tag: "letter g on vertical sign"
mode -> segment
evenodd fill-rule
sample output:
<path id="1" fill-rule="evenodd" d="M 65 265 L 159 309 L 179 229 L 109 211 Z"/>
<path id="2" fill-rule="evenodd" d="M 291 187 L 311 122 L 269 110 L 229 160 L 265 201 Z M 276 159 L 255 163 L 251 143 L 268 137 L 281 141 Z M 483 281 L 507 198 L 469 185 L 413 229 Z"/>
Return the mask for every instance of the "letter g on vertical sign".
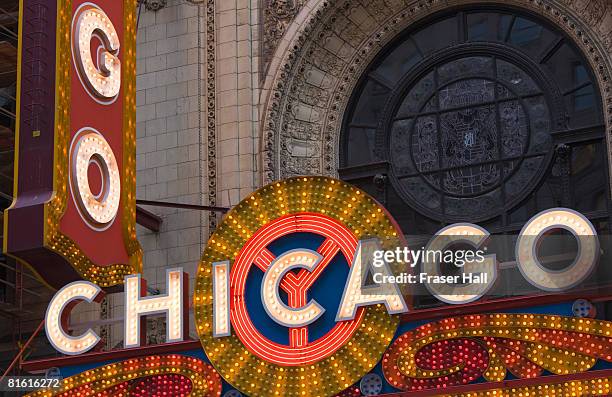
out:
<path id="1" fill-rule="evenodd" d="M 30 265 L 51 287 L 58 288 L 77 279 L 86 279 L 104 288 L 123 283 L 124 276 L 140 272 L 142 255 L 135 231 L 135 57 L 136 2 L 129 0 L 107 1 L 99 4 L 82 0 L 23 0 L 20 16 L 21 35 L 19 45 L 17 130 L 15 168 L 14 201 L 5 214 L 3 251 Z M 48 41 L 41 43 L 36 37 L 41 28 L 48 34 Z M 31 20 L 43 21 L 44 26 L 23 23 Z M 32 63 L 41 66 L 34 70 Z"/>
<path id="2" fill-rule="evenodd" d="M 113 101 L 119 93 L 121 82 L 121 61 L 117 56 L 120 45 L 119 37 L 111 20 L 103 10 L 90 3 L 84 3 L 79 6 L 74 15 L 72 25 L 72 51 L 79 78 L 93 98 L 105 103 Z M 96 54 L 91 53 L 91 40 L 96 37 L 101 43 Z"/>

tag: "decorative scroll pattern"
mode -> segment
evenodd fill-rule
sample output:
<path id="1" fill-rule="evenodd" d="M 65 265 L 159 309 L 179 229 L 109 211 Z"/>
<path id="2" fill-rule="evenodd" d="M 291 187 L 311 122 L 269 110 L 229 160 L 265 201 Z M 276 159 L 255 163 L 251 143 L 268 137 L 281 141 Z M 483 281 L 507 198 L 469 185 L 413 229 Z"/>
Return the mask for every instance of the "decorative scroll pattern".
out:
<path id="1" fill-rule="evenodd" d="M 165 355 L 163 356 L 151 356 L 128 360 L 99 367 L 62 380 L 63 384 L 61 388 L 41 390 L 28 394 L 29 397 L 87 397 L 91 396 L 102 397 L 150 396 L 154 397 L 167 395 L 193 397 L 220 397 L 222 387 L 221 378 L 212 366 L 196 358 L 178 355 Z"/>
<path id="2" fill-rule="evenodd" d="M 533 378 L 541 375 L 544 369 L 558 376 L 588 371 L 599 359 L 612 362 L 612 322 L 578 318 L 532 314 L 484 314 L 462 317 L 450 318 L 422 326 L 399 337 L 391 346 L 383 358 L 383 371 L 388 382 L 393 386 L 403 390 L 422 390 L 467 384 L 483 376 L 487 381 L 503 381 L 509 372 L 519 378 Z"/>

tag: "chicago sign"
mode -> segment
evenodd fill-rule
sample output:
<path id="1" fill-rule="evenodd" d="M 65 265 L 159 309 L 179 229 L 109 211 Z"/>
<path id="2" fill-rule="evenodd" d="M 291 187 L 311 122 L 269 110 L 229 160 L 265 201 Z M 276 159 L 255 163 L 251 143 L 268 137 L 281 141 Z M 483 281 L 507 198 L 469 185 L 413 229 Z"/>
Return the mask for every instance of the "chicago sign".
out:
<path id="1" fill-rule="evenodd" d="M 325 177 L 298 177 L 266 185 L 245 199 L 229 212 L 208 243 L 198 267 L 193 303 L 196 328 L 205 352 L 213 365 L 229 383 L 251 395 L 301 395 L 306 390 L 314 395 L 332 395 L 347 388 L 371 370 L 381 358 L 396 333 L 400 314 L 409 311 L 408 295 L 395 283 L 364 284 L 365 275 L 374 273 L 390 278 L 395 270 L 387 261 L 373 265 L 374 253 L 404 246 L 401 230 L 382 206 L 364 192 L 341 181 Z M 542 212 L 527 222 L 517 241 L 517 261 L 523 275 L 536 287 L 550 291 L 568 290 L 590 274 L 597 262 L 598 252 L 595 229 L 586 218 L 572 210 L 558 208 Z M 146 315 L 166 314 L 166 341 L 173 342 L 184 340 L 188 334 L 188 276 L 180 269 L 169 269 L 166 276 L 167 294 L 146 297 L 146 280 L 137 274 L 125 276 L 124 347 L 137 347 L 143 342 Z M 80 301 L 92 302 L 101 299 L 104 293 L 97 284 L 79 280 L 59 290 L 48 307 L 45 324 L 48 338 L 57 350 L 70 355 L 81 354 L 95 347 L 101 339 L 91 329 L 78 336 L 67 334 L 65 322 L 73 306 Z M 576 236 L 580 251 L 574 263 L 562 271 L 550 271 L 540 265 L 535 249 L 544 233 L 559 228 L 567 229 Z M 495 281 L 497 266 L 494 254 L 488 254 L 480 264 L 466 263 L 464 267 L 474 266 L 493 277 L 486 283 L 477 283 L 449 291 L 438 285 L 430 286 L 431 294 L 448 303 L 458 304 L 478 300 Z M 489 234 L 477 225 L 457 224 L 441 229 L 427 247 L 441 249 L 458 242 L 467 243 L 478 249 Z M 436 276 L 439 264 L 424 261 L 422 269 Z M 284 379 L 274 383 L 269 379 Z"/>

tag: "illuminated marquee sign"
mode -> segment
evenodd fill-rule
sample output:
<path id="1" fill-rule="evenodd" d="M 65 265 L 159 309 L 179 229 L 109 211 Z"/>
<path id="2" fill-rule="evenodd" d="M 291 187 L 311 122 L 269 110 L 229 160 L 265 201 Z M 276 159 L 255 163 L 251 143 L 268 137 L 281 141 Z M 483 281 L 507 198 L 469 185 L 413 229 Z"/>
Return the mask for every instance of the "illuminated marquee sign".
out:
<path id="1" fill-rule="evenodd" d="M 236 206 L 226 217 L 209 241 L 198 269 L 194 297 L 194 311 L 197 330 L 208 358 L 225 380 L 248 395 L 275 395 L 292 396 L 313 395 L 332 396 L 351 386 L 379 362 L 387 345 L 394 337 L 398 322 L 398 314 L 410 310 L 396 284 L 388 283 L 363 285 L 364 275 L 374 272 L 390 275 L 392 266 L 384 261 L 376 267 L 371 260 L 375 251 L 392 250 L 405 245 L 399 228 L 383 207 L 362 191 L 343 182 L 323 177 L 299 177 L 277 182 L 261 188 Z M 521 270 L 530 283 L 543 290 L 558 291 L 570 288 L 590 274 L 597 262 L 596 231 L 587 219 L 575 212 L 565 209 L 554 209 L 540 213 L 527 222 L 517 243 L 517 255 L 521 261 Z M 554 228 L 564 228 L 578 237 L 579 253 L 576 263 L 564 271 L 549 271 L 540 265 L 534 251 L 543 235 Z M 442 230 L 431 240 L 430 245 L 443 249 L 449 244 L 448 235 L 479 248 L 490 234 L 476 225 L 456 224 Z M 489 285 L 477 285 L 446 297 L 449 303 L 458 304 L 478 299 L 495 280 L 497 263 L 494 254 L 488 254 L 478 270 L 490 271 Z M 432 275 L 437 273 L 436 263 L 428 263 Z M 432 291 L 437 297 L 444 298 L 438 291 Z"/>
<path id="2" fill-rule="evenodd" d="M 20 16 L 20 55 L 18 82 L 18 116 L 14 200 L 5 217 L 4 251 L 30 265 L 47 283 L 56 288 L 80 278 L 92 281 L 103 288 L 121 283 L 125 275 L 140 272 L 142 252 L 135 236 L 135 1 L 53 1 L 24 0 Z"/>
<path id="3" fill-rule="evenodd" d="M 519 233 L 515 246 L 516 263 L 521 274 L 534 287 L 547 292 L 563 292 L 577 286 L 590 276 L 598 263 L 600 252 L 599 242 L 595 228 L 587 218 L 578 212 L 565 208 L 555 208 L 539 212 L 527 222 Z M 453 284 L 424 283 L 429 292 L 438 299 L 449 304 L 466 304 L 482 298 L 494 285 L 498 276 L 498 266 L 495 253 L 491 253 L 483 257 L 483 261 L 470 261 L 463 266 L 463 273 L 474 274 L 486 274 L 487 282 L 475 283 L 466 283 L 460 286 Z M 577 255 L 572 264 L 563 269 L 555 270 L 549 269 L 542 265 L 537 253 L 538 247 L 548 233 L 559 228 L 572 234 L 578 245 Z M 437 232 L 428 244 L 427 249 L 441 251 L 455 243 L 467 243 L 475 249 L 483 247 L 490 236 L 488 231 L 477 225 L 466 223 L 460 223 L 447 226 Z M 434 276 L 441 276 L 440 264 L 434 261 L 422 260 L 423 273 Z"/>
<path id="4" fill-rule="evenodd" d="M 331 396 L 349 387 L 374 367 L 393 338 L 399 322 L 398 316 L 392 314 L 406 311 L 407 307 L 396 285 L 376 285 L 367 290 L 354 287 L 361 284 L 363 259 L 369 256 L 365 252 L 376 248 L 389 249 L 401 245 L 401 231 L 383 207 L 362 191 L 343 182 L 323 177 L 300 177 L 272 183 L 256 191 L 231 210 L 209 241 L 198 269 L 194 295 L 194 311 L 196 327 L 204 349 L 211 363 L 229 383 L 248 395 L 277 395 L 290 396 L 313 395 Z"/>
<path id="5" fill-rule="evenodd" d="M 401 232 L 385 209 L 364 193 L 346 183 L 323 177 L 296 178 L 266 186 L 255 193 L 230 212 L 209 242 L 200 265 L 194 296 L 197 329 L 209 359 L 227 381 L 253 395 L 268 395 L 280 390 L 284 396 L 301 395 L 306 388 L 317 395 L 330 395 L 345 389 L 374 367 L 392 340 L 399 322 L 398 314 L 409 310 L 397 286 L 390 284 L 361 288 L 362 271 L 367 264 L 361 262 L 376 249 L 389 249 L 400 245 Z M 144 316 L 164 312 L 167 322 L 167 341 L 181 341 L 187 336 L 187 276 L 179 269 L 167 271 L 166 295 L 146 297 L 146 284 L 139 274 L 125 276 L 124 347 L 137 347 L 143 339 Z M 104 292 L 90 281 L 76 281 L 59 290 L 51 301 L 46 314 L 45 325 L 47 336 L 56 349 L 68 355 L 79 355 L 95 347 L 100 339 L 91 328 L 80 335 L 69 335 L 64 321 L 79 301 L 100 301 Z M 250 316 L 247 284 L 256 285 L 249 278 L 263 275 L 253 303 L 261 309 L 272 328 L 283 333 L 282 337 L 265 333 L 261 325 Z M 233 368 L 237 357 L 247 357 L 248 366 L 237 372 Z M 266 381 L 269 376 L 282 376 L 277 386 Z M 335 292 L 319 290 L 331 281 Z M 304 376 L 320 378 L 314 383 L 303 381 Z M 327 371 L 338 362 L 344 363 L 337 371 Z M 346 285 L 336 285 L 340 278 Z"/>
<path id="6" fill-rule="evenodd" d="M 496 314 L 472 316 L 426 325 L 396 338 L 400 314 L 410 310 L 397 283 L 364 283 L 364 275 L 376 272 L 386 277 L 393 276 L 391 263 L 374 264 L 375 253 L 405 245 L 401 232 L 384 208 L 362 191 L 341 181 L 323 177 L 299 177 L 273 183 L 253 193 L 230 211 L 208 243 L 199 266 L 193 300 L 196 328 L 208 359 L 225 380 L 248 395 L 331 396 L 345 390 L 367 373 L 383 358 L 382 368 L 388 383 L 399 389 L 417 390 L 471 382 L 481 376 L 490 381 L 502 381 L 506 375 L 505 368 L 520 377 L 531 377 L 544 369 L 558 374 L 586 371 L 597 362 L 591 355 L 580 356 L 562 366 L 555 357 L 521 369 L 514 364 L 519 358 L 545 354 L 550 345 L 559 346 L 569 338 L 580 345 L 609 332 L 610 323 L 576 319 L 550 318 L 546 316 Z M 516 243 L 517 264 L 527 280 L 542 290 L 559 291 L 571 288 L 588 276 L 597 262 L 596 231 L 586 218 L 572 210 L 557 208 L 538 213 L 524 227 Z M 124 347 L 139 347 L 144 339 L 144 320 L 147 315 L 165 314 L 167 343 L 181 341 L 187 337 L 188 277 L 181 269 L 167 270 L 165 294 L 146 297 L 146 280 L 137 274 L 125 276 Z M 65 320 L 79 301 L 99 301 L 105 292 L 89 281 L 78 281 L 65 286 L 53 298 L 48 307 L 45 324 L 47 336 L 56 349 L 68 355 L 78 355 L 94 348 L 99 343 L 100 337 L 91 328 L 80 335 L 71 335 L 66 330 Z M 574 264 L 563 271 L 550 271 L 542 267 L 535 252 L 543 234 L 559 227 L 570 231 L 577 239 L 579 252 Z M 464 286 L 458 291 L 432 288 L 431 293 L 445 302 L 458 304 L 477 300 L 495 280 L 497 263 L 494 254 L 488 254 L 480 265 L 465 264 L 492 275 L 487 285 Z M 439 231 L 428 245 L 441 249 L 458 242 L 480 247 L 490 234 L 474 224 L 453 224 Z M 439 271 L 435 263 L 424 263 L 423 268 L 435 276 Z M 511 351 L 513 344 L 529 343 L 527 351 Z M 594 335 L 573 335 L 576 324 Z M 541 337 L 536 345 L 530 328 Z M 434 337 L 429 329 L 444 330 Z M 611 341 L 602 339 L 600 351 Z M 563 333 L 554 329 L 560 324 L 564 327 Z"/>

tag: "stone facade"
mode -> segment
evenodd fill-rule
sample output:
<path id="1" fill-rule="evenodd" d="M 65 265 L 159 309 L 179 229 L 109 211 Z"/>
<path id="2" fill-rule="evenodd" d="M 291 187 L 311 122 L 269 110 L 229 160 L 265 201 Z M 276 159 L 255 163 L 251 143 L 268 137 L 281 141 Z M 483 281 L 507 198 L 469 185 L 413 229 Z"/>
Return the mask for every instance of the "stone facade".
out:
<path id="1" fill-rule="evenodd" d="M 216 133 L 217 180 L 217 203 L 223 206 L 233 206 L 258 186 L 259 182 L 257 178 L 258 169 L 257 154 L 259 148 L 258 129 L 259 116 L 258 111 L 259 63 L 260 65 L 259 42 L 260 30 L 258 0 L 230 0 L 216 3 L 216 39 L 216 97 L 213 104 L 216 108 Z"/>
<path id="2" fill-rule="evenodd" d="M 262 111 L 262 140 L 263 181 L 270 181 L 298 174 L 318 174 L 335 175 L 337 170 L 340 128 L 343 114 L 353 88 L 365 68 L 385 44 L 410 25 L 429 15 L 453 6 L 476 4 L 495 4 L 512 5 L 535 12 L 563 29 L 583 50 L 597 75 L 602 97 L 607 105 L 607 129 L 612 135 L 612 93 L 610 88 L 612 72 L 612 4 L 604 0 L 555 1 L 549 0 L 511 0 L 503 1 L 446 0 L 406 1 L 402 0 L 340 1 L 313 0 L 307 3 L 288 29 L 277 51 L 278 57 L 273 60 L 263 87 L 266 94 L 265 107 Z"/>
<path id="3" fill-rule="evenodd" d="M 489 0 L 167 0 L 154 7 L 141 7 L 137 42 L 137 198 L 141 199 L 231 207 L 255 189 L 272 180 L 299 174 L 337 175 L 339 136 L 343 115 L 353 88 L 367 65 L 386 43 L 411 24 L 447 7 L 466 4 L 496 4 Z M 612 92 L 610 88 L 612 72 L 612 3 L 605 0 L 506 0 L 501 3 L 527 9 L 558 25 L 579 44 L 596 73 L 606 111 L 608 132 L 612 135 Z M 193 280 L 198 260 L 209 236 L 220 219 L 216 213 L 148 207 L 163 219 L 161 232 L 155 234 L 139 227 L 139 238 L 144 250 L 144 276 L 152 288 L 164 289 L 166 267 L 183 267 Z M 111 296 L 108 317 L 122 317 L 122 302 Z M 121 342 L 121 329 L 115 326 L 111 333 L 113 344 Z"/>
<path id="4" fill-rule="evenodd" d="M 231 207 L 255 189 L 259 182 L 257 175 L 258 126 L 259 42 L 260 27 L 257 0 L 196 1 L 168 0 L 151 7 L 146 0 L 140 10 L 137 44 L 137 198 L 147 200 Z M 197 264 L 210 233 L 216 225 L 220 215 L 208 212 L 157 207 L 145 207 L 163 219 L 161 229 L 157 234 L 140 227 L 137 234 L 145 253 L 143 277 L 148 281 L 150 292 L 164 292 L 166 268 L 181 267 L 190 274 L 190 288 L 192 292 Z M 148 340 L 159 343 L 164 340 L 164 329 L 157 320 L 151 320 L 149 324 Z M 123 306 L 120 293 L 110 296 L 110 318 L 122 318 Z M 122 323 L 111 326 L 108 348 L 116 346 L 122 341 Z M 196 336 L 192 320 L 190 334 Z"/>
<path id="5" fill-rule="evenodd" d="M 206 8 L 181 0 L 171 0 L 155 3 L 145 2 L 140 11 L 137 40 L 137 199 L 194 204 L 208 204 L 208 168 L 206 144 L 207 105 L 206 100 Z M 155 207 L 143 207 L 162 218 L 161 230 L 156 234 L 138 226 L 138 237 L 144 251 L 143 276 L 147 281 L 151 291 L 165 292 L 165 274 L 167 268 L 181 267 L 189 274 L 192 291 L 198 260 L 208 236 L 208 214 L 200 211 Z M 110 296 L 111 306 L 109 318 L 123 317 L 121 293 Z M 165 335 L 164 328 L 154 321 L 150 325 L 149 339 L 159 342 Z M 122 342 L 122 322 L 113 326 L 111 334 L 112 346 Z M 191 323 L 191 334 L 195 333 Z"/>

